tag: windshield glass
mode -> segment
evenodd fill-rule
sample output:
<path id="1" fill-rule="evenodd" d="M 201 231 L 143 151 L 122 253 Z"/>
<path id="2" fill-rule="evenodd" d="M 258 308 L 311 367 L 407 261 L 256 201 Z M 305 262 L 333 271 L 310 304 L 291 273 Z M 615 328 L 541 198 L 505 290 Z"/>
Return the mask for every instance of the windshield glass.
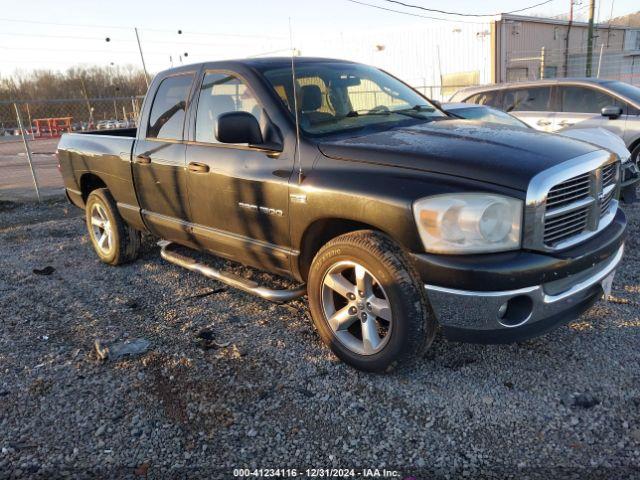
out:
<path id="1" fill-rule="evenodd" d="M 301 129 L 308 134 L 321 135 L 376 125 L 392 126 L 410 119 L 425 121 L 447 117 L 412 89 L 398 80 L 375 68 L 359 64 L 319 62 L 314 64 L 297 65 L 295 69 L 298 106 Z M 291 68 L 286 68 L 266 69 L 263 73 L 285 105 L 294 113 Z"/>
<path id="2" fill-rule="evenodd" d="M 605 86 L 609 88 L 613 91 L 628 98 L 630 100 L 637 104 L 640 104 L 640 87 L 635 86 L 630 84 L 618 81 L 612 81 L 610 82 L 606 82 Z"/>
<path id="3" fill-rule="evenodd" d="M 466 119 L 475 120 L 512 126 L 522 128 L 529 128 L 527 125 L 518 119 L 506 113 L 499 110 L 486 107 L 472 107 L 452 108 L 450 109 L 445 106 L 445 110 L 453 114 Z"/>

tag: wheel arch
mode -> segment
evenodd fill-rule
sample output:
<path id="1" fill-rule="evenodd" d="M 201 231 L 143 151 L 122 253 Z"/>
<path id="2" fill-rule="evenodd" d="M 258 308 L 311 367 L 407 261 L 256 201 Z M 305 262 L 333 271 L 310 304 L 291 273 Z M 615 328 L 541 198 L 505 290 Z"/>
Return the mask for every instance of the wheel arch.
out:
<path id="1" fill-rule="evenodd" d="M 99 176 L 94 173 L 84 173 L 80 178 L 80 188 L 83 200 L 85 204 L 90 193 L 95 190 L 101 188 L 107 188 L 106 183 Z"/>
<path id="2" fill-rule="evenodd" d="M 629 146 L 629 150 L 632 154 L 634 149 L 640 146 L 640 136 L 639 136 L 631 142 Z"/>
<path id="3" fill-rule="evenodd" d="M 389 234 L 380 228 L 370 224 L 345 218 L 324 218 L 316 220 L 307 226 L 302 236 L 300 252 L 298 259 L 298 271 L 301 278 L 306 282 L 311 264 L 317 252 L 327 243 L 331 240 L 341 235 L 361 230 L 371 230 Z"/>

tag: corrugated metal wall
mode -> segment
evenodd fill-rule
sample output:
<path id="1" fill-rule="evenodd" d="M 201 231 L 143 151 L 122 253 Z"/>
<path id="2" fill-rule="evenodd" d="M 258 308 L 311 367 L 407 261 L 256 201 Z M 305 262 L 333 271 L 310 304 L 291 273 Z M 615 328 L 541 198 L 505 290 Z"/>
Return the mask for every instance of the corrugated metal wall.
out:
<path id="1" fill-rule="evenodd" d="M 482 82 L 489 82 L 491 78 L 491 40 L 489 23 L 460 23 L 426 22 L 421 25 L 400 29 L 378 30 L 370 32 L 357 32 L 345 33 L 339 38 L 322 38 L 308 39 L 299 47 L 303 55 L 343 58 L 377 66 L 384 69 L 415 86 L 441 85 L 441 76 L 463 72 L 477 72 L 477 78 Z"/>

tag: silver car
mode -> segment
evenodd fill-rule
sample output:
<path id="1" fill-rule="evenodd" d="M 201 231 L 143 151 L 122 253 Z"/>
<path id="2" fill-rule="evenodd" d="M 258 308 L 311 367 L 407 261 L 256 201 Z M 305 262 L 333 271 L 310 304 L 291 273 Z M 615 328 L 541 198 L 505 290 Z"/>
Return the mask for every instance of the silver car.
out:
<path id="1" fill-rule="evenodd" d="M 550 132 L 578 128 L 604 128 L 621 137 L 631 153 L 632 159 L 637 165 L 640 161 L 640 88 L 620 81 L 588 78 L 581 79 L 553 79 L 466 88 L 457 92 L 451 97 L 450 101 L 472 103 L 494 107 L 514 115 L 535 129 Z"/>
<path id="2" fill-rule="evenodd" d="M 640 172 L 637 165 L 630 160 L 631 155 L 622 139 L 613 133 L 602 128 L 575 128 L 558 131 L 556 134 L 590 143 L 613 152 L 621 158 L 622 168 L 621 197 L 626 203 L 633 203 L 638 200 L 636 189 L 640 181 Z M 529 125 L 512 115 L 489 106 L 465 103 L 445 103 L 440 105 L 445 112 L 464 119 L 500 124 L 515 128 L 532 129 Z"/>

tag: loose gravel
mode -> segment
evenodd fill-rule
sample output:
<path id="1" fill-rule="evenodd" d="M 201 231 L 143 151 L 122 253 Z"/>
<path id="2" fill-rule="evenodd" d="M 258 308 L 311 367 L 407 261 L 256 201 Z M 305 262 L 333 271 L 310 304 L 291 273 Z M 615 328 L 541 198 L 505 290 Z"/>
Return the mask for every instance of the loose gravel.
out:
<path id="1" fill-rule="evenodd" d="M 233 478 L 233 468 L 393 468 L 416 478 L 539 478 L 636 478 L 640 476 L 640 206 L 625 207 L 631 222 L 625 258 L 617 273 L 610 302 L 599 304 L 574 323 L 534 340 L 512 345 L 486 346 L 447 342 L 439 334 L 430 352 L 410 366 L 392 374 L 375 375 L 358 372 L 337 361 L 317 337 L 302 299 L 279 307 L 163 262 L 152 239 L 146 239 L 142 258 L 130 265 L 112 268 L 99 262 L 88 241 L 81 212 L 63 202 L 39 205 L 0 204 L 0 478 Z M 150 348 L 141 355 L 100 361 L 93 344 L 107 345 L 137 339 L 149 340 Z M 287 281 L 235 266 L 226 266 L 260 281 L 287 285 Z"/>

